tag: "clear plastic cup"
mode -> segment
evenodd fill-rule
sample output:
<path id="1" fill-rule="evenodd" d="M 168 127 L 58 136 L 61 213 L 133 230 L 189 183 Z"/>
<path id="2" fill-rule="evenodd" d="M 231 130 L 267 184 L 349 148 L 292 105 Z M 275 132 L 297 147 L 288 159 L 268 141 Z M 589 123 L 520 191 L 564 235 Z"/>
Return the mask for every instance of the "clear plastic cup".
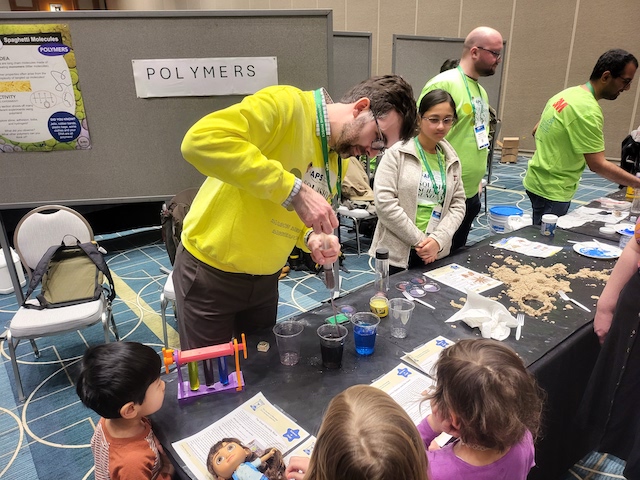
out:
<path id="1" fill-rule="evenodd" d="M 288 320 L 276 324 L 273 328 L 273 332 L 275 336 L 280 358 L 281 364 L 289 366 L 295 365 L 298 363 L 300 356 L 301 334 L 304 329 L 304 325 L 297 321 Z"/>
<path id="2" fill-rule="evenodd" d="M 407 299 L 400 298 L 389 299 L 389 312 L 391 323 L 391 336 L 395 338 L 404 338 L 408 335 L 409 325 L 413 311 L 415 307 L 415 303 Z"/>
<path id="3" fill-rule="evenodd" d="M 389 302 L 384 294 L 379 293 L 370 298 L 370 304 L 369 302 L 371 312 L 375 314 L 380 318 L 388 316 L 389 311 Z"/>
<path id="4" fill-rule="evenodd" d="M 375 314 L 367 312 L 356 312 L 351 318 L 351 322 L 353 325 L 354 340 L 356 351 L 359 355 L 367 356 L 373 354 L 377 332 L 377 327 L 381 319 Z"/>
<path id="5" fill-rule="evenodd" d="M 323 324 L 316 330 L 320 340 L 321 355 L 323 366 L 329 369 L 337 369 L 341 367 L 343 352 L 344 342 L 348 332 L 347 328 L 341 325 Z"/>

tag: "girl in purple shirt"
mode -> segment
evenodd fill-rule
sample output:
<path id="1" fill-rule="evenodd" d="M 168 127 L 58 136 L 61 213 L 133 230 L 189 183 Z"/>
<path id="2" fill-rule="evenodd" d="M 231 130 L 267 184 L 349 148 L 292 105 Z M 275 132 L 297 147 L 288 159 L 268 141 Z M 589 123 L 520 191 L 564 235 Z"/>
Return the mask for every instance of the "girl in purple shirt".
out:
<path id="1" fill-rule="evenodd" d="M 526 369 L 522 361 L 513 350 L 497 341 L 486 339 L 460 341 L 444 350 L 436 365 L 437 384 L 434 391 L 424 398 L 430 401 L 432 412 L 417 426 L 427 450 L 430 480 L 458 479 L 489 480 L 525 480 L 529 471 L 534 465 L 534 441 L 539 429 L 543 395 L 534 378 Z M 456 440 L 440 448 L 433 441 L 442 431 L 452 435 Z"/>

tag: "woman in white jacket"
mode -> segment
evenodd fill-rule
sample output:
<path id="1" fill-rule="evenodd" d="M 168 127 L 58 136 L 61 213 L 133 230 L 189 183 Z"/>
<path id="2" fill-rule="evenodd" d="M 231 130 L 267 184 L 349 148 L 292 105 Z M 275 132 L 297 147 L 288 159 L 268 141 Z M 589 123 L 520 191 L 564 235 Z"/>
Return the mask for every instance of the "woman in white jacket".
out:
<path id="1" fill-rule="evenodd" d="M 450 94 L 437 88 L 423 97 L 419 106 L 420 124 L 419 134 L 412 140 L 405 143 L 399 142 L 386 151 L 377 169 L 374 185 L 374 192 L 378 221 L 370 252 L 374 256 L 376 248 L 389 248 L 390 273 L 430 263 L 449 254 L 453 235 L 461 224 L 465 213 L 465 194 L 461 177 L 461 166 L 456 152 L 444 138 L 457 118 L 455 103 Z"/>

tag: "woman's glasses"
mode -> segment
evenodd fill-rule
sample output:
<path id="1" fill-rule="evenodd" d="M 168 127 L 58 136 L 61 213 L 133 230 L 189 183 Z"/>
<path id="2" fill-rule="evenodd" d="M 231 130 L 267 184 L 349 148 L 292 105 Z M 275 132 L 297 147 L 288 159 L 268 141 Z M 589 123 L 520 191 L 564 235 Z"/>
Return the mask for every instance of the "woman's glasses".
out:
<path id="1" fill-rule="evenodd" d="M 426 117 L 422 116 L 421 119 L 426 120 L 430 123 L 435 126 L 441 123 L 445 126 L 450 126 L 455 122 L 455 118 L 453 117 L 447 117 L 443 118 L 432 116 Z"/>

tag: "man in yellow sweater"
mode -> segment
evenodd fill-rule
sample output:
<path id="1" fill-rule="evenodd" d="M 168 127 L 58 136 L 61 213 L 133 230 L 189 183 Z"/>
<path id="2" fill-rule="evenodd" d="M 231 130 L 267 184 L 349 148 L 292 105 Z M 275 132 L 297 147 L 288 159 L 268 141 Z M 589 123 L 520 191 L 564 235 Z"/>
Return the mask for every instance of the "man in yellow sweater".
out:
<path id="1" fill-rule="evenodd" d="M 196 197 L 186 218 L 174 267 L 174 281 L 181 348 L 188 349 L 228 342 L 235 335 L 274 325 L 278 301 L 278 275 L 294 245 L 310 253 L 319 265 L 335 262 L 340 252 L 339 240 L 332 234 L 338 223 L 333 207 L 338 199 L 345 166 L 341 159 L 361 155 L 376 156 L 397 141 L 412 139 L 416 123 L 416 108 L 411 86 L 398 76 L 388 75 L 369 79 L 355 86 L 334 104 L 325 90 L 303 91 L 291 86 L 272 86 L 244 98 L 240 103 L 205 116 L 188 131 L 182 143 L 182 156 L 207 177 Z"/>

